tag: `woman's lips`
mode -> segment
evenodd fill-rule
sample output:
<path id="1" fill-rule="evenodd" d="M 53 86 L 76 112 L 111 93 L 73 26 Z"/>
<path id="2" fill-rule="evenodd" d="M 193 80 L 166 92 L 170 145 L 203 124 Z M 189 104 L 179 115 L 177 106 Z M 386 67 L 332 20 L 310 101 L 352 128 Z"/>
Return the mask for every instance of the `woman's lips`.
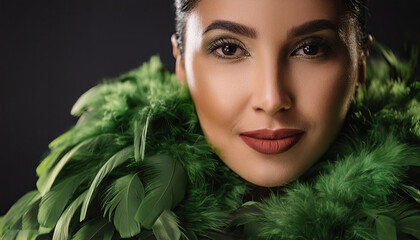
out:
<path id="1" fill-rule="evenodd" d="M 256 151 L 263 154 L 271 155 L 283 153 L 292 147 L 301 139 L 305 132 L 301 130 L 293 129 L 283 129 L 275 130 L 264 129 L 260 130 L 252 131 L 248 132 L 244 132 L 240 134 L 241 139 L 250 147 Z"/>

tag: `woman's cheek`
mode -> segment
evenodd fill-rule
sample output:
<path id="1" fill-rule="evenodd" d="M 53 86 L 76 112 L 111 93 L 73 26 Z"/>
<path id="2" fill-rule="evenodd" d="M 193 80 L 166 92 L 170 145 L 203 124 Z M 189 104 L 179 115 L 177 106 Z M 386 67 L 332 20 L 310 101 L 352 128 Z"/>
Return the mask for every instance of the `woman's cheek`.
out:
<path id="1" fill-rule="evenodd" d="M 247 97 L 249 91 L 248 82 L 245 71 L 244 64 L 238 63 L 232 64 L 221 62 L 225 60 L 211 59 L 201 59 L 194 62 L 194 71 L 187 77 L 189 85 L 194 87 L 190 91 L 194 100 L 200 120 L 204 129 L 208 126 L 215 127 L 219 126 L 230 127 L 235 123 L 246 105 Z"/>
<path id="2" fill-rule="evenodd" d="M 296 88 L 296 103 L 303 112 L 311 115 L 310 119 L 318 119 L 323 122 L 343 120 L 347 112 L 349 99 L 354 89 L 354 75 L 349 73 L 354 72 L 354 70 L 350 71 L 348 68 L 353 68 L 352 65 L 343 60 L 335 59 L 321 63 L 316 63 L 306 62 L 296 63 L 292 72 L 294 81 L 297 82 Z"/>

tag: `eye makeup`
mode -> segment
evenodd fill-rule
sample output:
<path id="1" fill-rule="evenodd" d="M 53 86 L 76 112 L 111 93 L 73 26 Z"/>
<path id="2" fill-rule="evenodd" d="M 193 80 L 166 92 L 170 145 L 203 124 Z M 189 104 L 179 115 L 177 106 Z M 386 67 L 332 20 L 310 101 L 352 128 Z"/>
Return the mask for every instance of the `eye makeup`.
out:
<path id="1" fill-rule="evenodd" d="M 300 42 L 299 43 L 297 47 L 290 55 L 296 57 L 303 57 L 311 59 L 317 58 L 321 58 L 326 57 L 333 51 L 334 47 L 332 43 L 328 40 L 322 37 L 312 37 L 304 39 Z"/>
<path id="2" fill-rule="evenodd" d="M 209 43 L 206 48 L 207 54 L 211 54 L 215 56 L 216 57 L 223 59 L 238 59 L 242 57 L 249 56 L 249 53 L 246 49 L 245 45 L 239 40 L 235 38 L 231 37 L 226 37 L 222 36 L 222 37 L 217 38 Z M 240 55 L 234 55 L 238 53 L 238 51 L 240 51 Z"/>

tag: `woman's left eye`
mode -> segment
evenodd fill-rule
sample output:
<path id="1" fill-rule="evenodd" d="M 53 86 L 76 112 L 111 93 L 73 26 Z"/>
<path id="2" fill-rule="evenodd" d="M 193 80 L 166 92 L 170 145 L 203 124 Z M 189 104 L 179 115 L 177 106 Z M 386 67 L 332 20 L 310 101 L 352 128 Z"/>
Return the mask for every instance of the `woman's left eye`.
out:
<path id="1" fill-rule="evenodd" d="M 299 45 L 299 47 L 292 52 L 291 56 L 305 57 L 308 58 L 316 58 L 325 56 L 329 53 L 331 49 L 328 44 L 325 41 L 317 39 L 319 40 L 312 40 L 304 42 L 303 43 Z"/>

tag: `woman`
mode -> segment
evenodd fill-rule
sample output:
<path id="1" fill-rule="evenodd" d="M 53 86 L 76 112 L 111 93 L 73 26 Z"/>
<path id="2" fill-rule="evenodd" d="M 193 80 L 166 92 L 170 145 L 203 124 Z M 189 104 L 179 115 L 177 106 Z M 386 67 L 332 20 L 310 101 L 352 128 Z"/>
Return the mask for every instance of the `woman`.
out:
<path id="1" fill-rule="evenodd" d="M 419 121 L 418 85 L 411 77 L 409 63 L 400 63 L 388 52 L 384 52 L 389 65 L 382 62 L 373 63 L 365 87 L 365 69 L 371 41 L 364 31 L 364 2 L 323 0 L 282 1 L 274 0 L 255 1 L 250 0 L 178 0 L 177 5 L 177 34 L 172 37 L 173 53 L 176 59 L 176 77 L 162 69 L 159 59 L 153 58 L 143 66 L 113 81 L 99 85 L 82 96 L 71 111 L 81 118 L 76 126 L 50 144 L 51 153 L 38 167 L 37 190 L 24 195 L 0 221 L 0 233 L 3 239 L 50 239 L 120 239 L 369 239 L 420 239 L 418 178 L 419 154 Z"/>

